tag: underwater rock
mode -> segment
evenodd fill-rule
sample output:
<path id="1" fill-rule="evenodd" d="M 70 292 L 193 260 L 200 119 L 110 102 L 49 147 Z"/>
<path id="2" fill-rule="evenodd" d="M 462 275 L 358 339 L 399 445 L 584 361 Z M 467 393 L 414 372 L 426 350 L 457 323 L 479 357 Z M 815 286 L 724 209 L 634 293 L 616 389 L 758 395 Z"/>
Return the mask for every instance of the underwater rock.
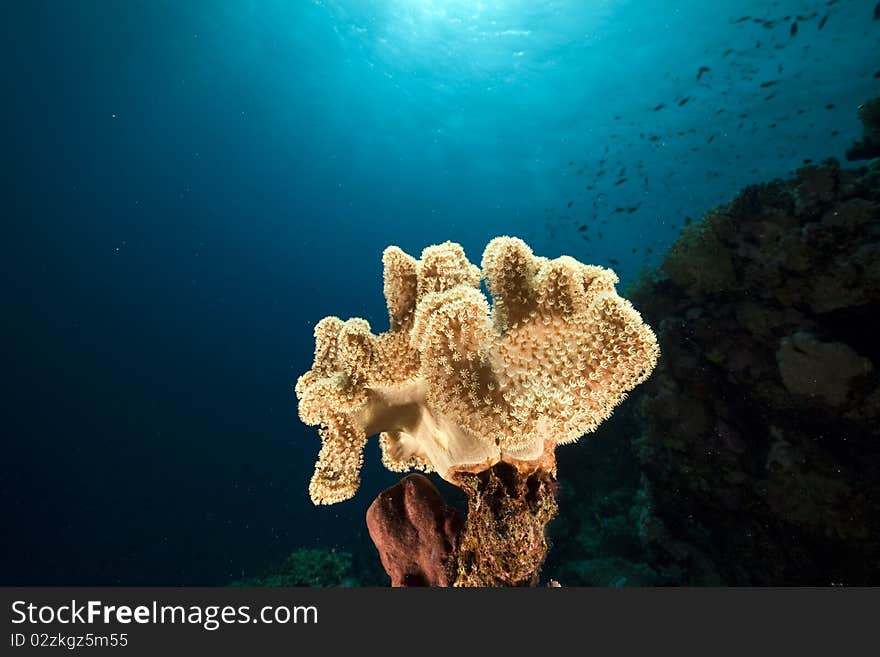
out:
<path id="1" fill-rule="evenodd" d="M 380 494 L 369 507 L 366 516 L 368 531 L 379 553 L 382 564 L 390 578 L 392 587 L 431 586 L 447 587 L 453 584 L 455 572 L 455 552 L 462 523 L 461 515 L 454 508 L 447 506 L 439 492 L 427 478 L 419 474 L 411 474 Z"/>
<path id="2" fill-rule="evenodd" d="M 776 357 L 783 383 L 788 391 L 794 394 L 815 398 L 831 406 L 839 406 L 845 402 L 850 391 L 853 380 L 870 372 L 873 368 L 870 361 L 862 357 L 848 345 L 838 342 L 823 342 L 806 332 L 797 332 L 790 336 L 782 339 Z"/>
<path id="3" fill-rule="evenodd" d="M 816 208 L 832 199 L 838 181 L 839 167 L 836 161 L 829 161 L 820 166 L 816 165 L 801 168 L 797 170 L 798 182 L 793 189 L 796 201 L 795 205 L 797 214 L 802 215 L 813 212 Z"/>
<path id="4" fill-rule="evenodd" d="M 716 209 L 684 231 L 662 265 L 667 278 L 647 278 L 629 295 L 655 327 L 664 354 L 654 375 L 637 394 L 644 428 L 634 443 L 644 476 L 645 516 L 641 535 L 653 555 L 653 569 L 681 584 L 811 585 L 880 583 L 880 400 L 880 345 L 875 338 L 880 332 L 880 165 L 846 171 L 833 160 L 798 170 L 796 178 L 747 187 L 728 206 Z"/>
<path id="5" fill-rule="evenodd" d="M 880 157 L 880 98 L 875 98 L 864 103 L 859 109 L 859 117 L 863 126 L 863 138 L 858 142 L 854 143 L 852 147 L 845 152 L 847 160 L 865 160 Z"/>
<path id="6" fill-rule="evenodd" d="M 262 576 L 246 578 L 232 582 L 231 586 L 264 587 L 351 587 L 365 584 L 354 572 L 353 555 L 347 552 L 327 549 L 307 548 L 300 548 L 288 555 L 282 564 L 272 572 Z"/>
<path id="7" fill-rule="evenodd" d="M 721 235 L 725 229 L 723 224 L 728 218 L 722 215 L 709 215 L 704 222 L 696 223 L 685 227 L 680 238 L 671 248 L 663 264 L 663 270 L 672 280 L 696 293 L 711 293 L 723 289 L 732 283 L 734 274 L 731 261 L 721 241 Z"/>

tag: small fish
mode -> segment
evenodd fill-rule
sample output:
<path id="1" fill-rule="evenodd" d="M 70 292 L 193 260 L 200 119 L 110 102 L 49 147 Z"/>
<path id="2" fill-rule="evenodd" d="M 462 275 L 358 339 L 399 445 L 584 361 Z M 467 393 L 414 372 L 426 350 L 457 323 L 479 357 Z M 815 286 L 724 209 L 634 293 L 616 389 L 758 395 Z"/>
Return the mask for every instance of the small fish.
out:
<path id="1" fill-rule="evenodd" d="M 707 138 L 707 143 L 711 143 L 714 141 L 715 137 L 715 135 L 710 135 L 708 139 Z"/>
<path id="2" fill-rule="evenodd" d="M 567 204 L 567 207 L 570 208 L 573 206 L 573 201 L 569 201 Z"/>
<path id="3" fill-rule="evenodd" d="M 805 158 L 803 161 L 804 164 L 811 164 L 813 160 L 809 158 Z"/>
<path id="4" fill-rule="evenodd" d="M 764 99 L 768 101 L 774 98 L 776 94 L 776 92 L 772 92 L 767 96 Z"/>
<path id="5" fill-rule="evenodd" d="M 637 253 L 637 249 L 636 248 L 632 248 L 630 252 L 634 254 Z"/>
<path id="6" fill-rule="evenodd" d="M 761 89 L 762 88 L 768 88 L 773 86 L 777 84 L 778 81 L 767 81 L 760 84 Z"/>
<path id="7" fill-rule="evenodd" d="M 587 225 L 580 225 L 578 228 L 579 231 L 582 232 L 589 230 Z"/>
<path id="8" fill-rule="evenodd" d="M 701 66 L 700 68 L 699 66 L 698 72 L 696 78 L 699 81 L 704 73 L 710 72 L 710 68 L 705 66 Z"/>
<path id="9" fill-rule="evenodd" d="M 665 108 L 665 103 L 662 103 L 655 106 L 652 111 L 656 112 Z"/>
<path id="10" fill-rule="evenodd" d="M 873 13 L 873 19 L 876 20 L 880 20 L 880 2 L 879 2 L 875 5 Z"/>
<path id="11" fill-rule="evenodd" d="M 625 177 L 615 181 L 614 185 L 617 186 L 626 182 L 628 180 Z"/>
<path id="12" fill-rule="evenodd" d="M 619 261 L 613 258 L 609 258 L 609 263 L 615 266 L 619 265 Z"/>
<path id="13" fill-rule="evenodd" d="M 831 136 L 837 136 L 840 134 L 838 130 L 834 130 L 831 132 Z"/>
<path id="14" fill-rule="evenodd" d="M 691 224 L 693 220 L 690 216 L 686 216 L 684 220 L 684 223 L 686 226 Z"/>
<path id="15" fill-rule="evenodd" d="M 750 20 L 751 16 L 745 16 L 733 21 L 730 22 L 733 24 L 737 24 L 745 22 L 749 20 Z"/>
<path id="16" fill-rule="evenodd" d="M 878 70 L 878 71 L 874 73 L 873 78 L 876 79 L 880 79 L 880 70 Z"/>
<path id="17" fill-rule="evenodd" d="M 678 102 L 678 106 L 680 107 L 685 105 L 690 99 L 689 95 Z"/>
<path id="18" fill-rule="evenodd" d="M 614 209 L 614 213 L 624 213 L 626 210 L 626 208 L 622 207 L 617 207 Z"/>
<path id="19" fill-rule="evenodd" d="M 818 30 L 822 30 L 825 25 L 830 17 L 830 13 L 824 16 L 820 21 L 818 25 Z"/>
<path id="20" fill-rule="evenodd" d="M 574 165 L 574 161 L 569 161 L 568 164 L 568 166 L 572 166 Z"/>
<path id="21" fill-rule="evenodd" d="M 830 110 L 835 109 L 835 105 L 833 104 L 827 104 L 825 107 L 826 110 Z"/>
<path id="22" fill-rule="evenodd" d="M 722 54 L 722 58 L 724 58 L 726 57 L 733 52 L 733 48 L 729 48 Z"/>
<path id="23" fill-rule="evenodd" d="M 793 22 L 790 29 L 790 34 L 792 37 L 796 35 L 798 31 L 798 24 L 797 22 Z"/>
<path id="24" fill-rule="evenodd" d="M 641 204 L 642 203 L 640 203 L 635 206 L 634 206 L 627 208 L 627 213 L 630 214 L 635 213 L 639 208 Z"/>

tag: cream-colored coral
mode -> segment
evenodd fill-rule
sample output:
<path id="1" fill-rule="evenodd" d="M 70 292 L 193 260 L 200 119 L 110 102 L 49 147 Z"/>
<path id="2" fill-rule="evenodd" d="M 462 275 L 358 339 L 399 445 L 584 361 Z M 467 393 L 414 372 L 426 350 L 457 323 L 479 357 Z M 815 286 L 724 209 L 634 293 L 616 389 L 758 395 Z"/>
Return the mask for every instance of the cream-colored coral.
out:
<path id="1" fill-rule="evenodd" d="M 615 292 L 616 276 L 611 270 L 582 264 L 567 255 L 553 260 L 534 256 L 527 244 L 513 237 L 497 237 L 487 244 L 481 266 L 493 303 L 492 308 L 480 290 L 481 270 L 469 263 L 460 245 L 450 242 L 426 248 L 418 261 L 392 245 L 384 252 L 384 288 L 390 319 L 390 330 L 375 336 L 366 320 L 326 317 L 315 326 L 315 364 L 296 383 L 300 417 L 307 424 L 320 426 L 322 446 L 309 492 L 315 504 L 332 504 L 353 496 L 358 487 L 366 437 L 379 433 L 383 464 L 391 470 L 429 469 L 455 484 L 458 473 L 479 471 L 503 460 L 522 468 L 552 467 L 554 446 L 576 440 L 608 417 L 627 392 L 650 375 L 659 353 L 655 336 L 635 309 Z"/>

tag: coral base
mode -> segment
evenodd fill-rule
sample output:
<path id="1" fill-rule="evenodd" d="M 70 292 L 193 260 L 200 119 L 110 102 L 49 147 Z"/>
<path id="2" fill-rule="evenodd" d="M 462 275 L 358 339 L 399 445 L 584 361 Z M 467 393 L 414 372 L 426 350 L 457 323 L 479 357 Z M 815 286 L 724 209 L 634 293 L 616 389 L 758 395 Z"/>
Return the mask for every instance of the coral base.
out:
<path id="1" fill-rule="evenodd" d="M 500 463 L 492 468 L 477 474 L 462 475 L 461 486 L 468 495 L 468 516 L 460 536 L 458 549 L 456 586 L 471 587 L 535 586 L 548 548 L 545 529 L 547 524 L 557 513 L 556 485 L 550 473 L 543 468 L 526 475 L 507 463 Z"/>

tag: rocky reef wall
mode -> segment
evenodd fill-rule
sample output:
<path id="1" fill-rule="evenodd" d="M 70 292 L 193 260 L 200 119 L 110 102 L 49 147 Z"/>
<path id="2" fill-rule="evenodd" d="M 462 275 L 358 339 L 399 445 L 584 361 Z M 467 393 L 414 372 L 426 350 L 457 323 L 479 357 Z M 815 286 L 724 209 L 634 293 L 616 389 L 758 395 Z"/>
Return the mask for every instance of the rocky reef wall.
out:
<path id="1" fill-rule="evenodd" d="M 832 160 L 798 170 L 796 178 L 747 187 L 726 207 L 719 208 L 687 228 L 665 258 L 661 274 L 648 277 L 630 294 L 649 322 L 657 326 L 663 357 L 639 399 L 643 429 L 633 446 L 644 472 L 647 513 L 639 530 L 658 567 L 684 584 L 811 585 L 880 583 L 880 260 L 880 165 L 845 170 Z"/>

